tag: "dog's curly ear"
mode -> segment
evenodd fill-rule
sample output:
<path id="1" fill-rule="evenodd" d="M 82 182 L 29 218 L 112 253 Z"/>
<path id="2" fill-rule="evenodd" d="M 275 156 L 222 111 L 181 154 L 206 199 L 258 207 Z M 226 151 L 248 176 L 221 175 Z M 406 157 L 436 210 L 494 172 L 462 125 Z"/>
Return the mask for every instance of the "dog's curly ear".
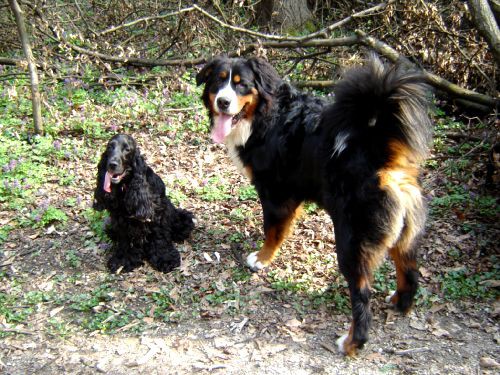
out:
<path id="1" fill-rule="evenodd" d="M 257 57 L 253 57 L 248 59 L 248 65 L 252 70 L 255 76 L 255 81 L 257 89 L 261 97 L 265 100 L 267 109 L 271 108 L 270 107 L 271 101 L 275 93 L 276 88 L 277 88 L 281 81 L 281 79 L 277 72 L 268 62 L 261 58 Z"/>
<path id="2" fill-rule="evenodd" d="M 94 195 L 93 208 L 98 211 L 101 211 L 105 209 L 105 203 L 106 201 L 104 187 L 106 170 L 107 162 L 107 154 L 105 151 L 101 156 L 101 158 L 98 164 L 98 171 L 96 181 L 96 186 L 94 191 Z"/>
<path id="3" fill-rule="evenodd" d="M 131 165 L 132 165 L 134 175 L 135 174 L 144 174 L 146 171 L 146 163 L 140 152 L 139 148 L 135 148 L 135 149 Z"/>
<path id="4" fill-rule="evenodd" d="M 147 165 L 137 149 L 132 162 L 133 172 L 133 178 L 127 185 L 125 190 L 126 192 L 124 199 L 125 206 L 130 216 L 141 221 L 149 221 L 153 219 L 154 211 L 154 204 L 152 195 L 149 184 L 147 180 Z"/>
<path id="5" fill-rule="evenodd" d="M 227 56 L 223 55 L 214 58 L 205 65 L 196 76 L 196 82 L 197 86 L 199 86 L 207 82 L 211 74 L 216 66 L 226 59 L 227 59 Z"/>

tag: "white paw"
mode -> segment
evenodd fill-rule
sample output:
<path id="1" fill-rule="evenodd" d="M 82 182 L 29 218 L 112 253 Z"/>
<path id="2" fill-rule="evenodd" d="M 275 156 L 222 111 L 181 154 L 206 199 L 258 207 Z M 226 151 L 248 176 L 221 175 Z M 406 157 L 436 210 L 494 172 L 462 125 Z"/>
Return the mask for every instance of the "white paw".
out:
<path id="1" fill-rule="evenodd" d="M 393 297 L 396 293 L 396 291 L 390 291 L 389 295 L 387 297 L 386 295 L 385 302 L 387 303 L 391 303 L 392 296 Z"/>
<path id="2" fill-rule="evenodd" d="M 344 345 L 345 340 L 348 338 L 348 334 L 344 334 L 343 336 L 339 337 L 336 341 L 337 346 L 340 352 L 344 354 L 345 354 Z"/>
<path id="3" fill-rule="evenodd" d="M 257 271 L 262 269 L 266 266 L 264 264 L 259 261 L 258 262 L 257 253 L 259 252 L 252 252 L 254 253 L 250 253 L 247 257 L 246 262 L 249 268 L 253 270 L 253 271 Z"/>

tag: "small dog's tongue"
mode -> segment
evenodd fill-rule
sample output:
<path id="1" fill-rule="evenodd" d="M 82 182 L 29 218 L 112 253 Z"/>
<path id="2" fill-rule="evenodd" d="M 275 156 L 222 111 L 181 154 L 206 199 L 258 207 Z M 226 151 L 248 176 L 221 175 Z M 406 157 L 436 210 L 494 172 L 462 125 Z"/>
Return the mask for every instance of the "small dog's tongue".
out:
<path id="1" fill-rule="evenodd" d="M 104 184 L 103 188 L 104 190 L 105 191 L 109 193 L 111 192 L 111 176 L 109 172 L 106 172 L 105 177 Z"/>
<path id="2" fill-rule="evenodd" d="M 226 136 L 231 132 L 232 122 L 232 116 L 221 114 L 216 117 L 214 127 L 211 134 L 212 140 L 216 143 L 223 143 Z"/>

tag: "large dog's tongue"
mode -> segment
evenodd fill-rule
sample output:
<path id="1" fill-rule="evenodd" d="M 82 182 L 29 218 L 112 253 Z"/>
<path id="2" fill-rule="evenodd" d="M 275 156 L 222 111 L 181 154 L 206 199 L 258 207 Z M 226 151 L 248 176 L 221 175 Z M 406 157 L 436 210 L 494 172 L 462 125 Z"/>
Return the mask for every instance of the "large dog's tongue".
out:
<path id="1" fill-rule="evenodd" d="M 223 143 L 226 136 L 231 132 L 232 122 L 232 116 L 227 115 L 223 114 L 219 114 L 216 118 L 215 122 L 214 127 L 211 134 L 212 140 L 216 143 Z"/>
<path id="2" fill-rule="evenodd" d="M 109 193 L 111 192 L 111 176 L 109 172 L 106 172 L 105 177 L 104 184 L 103 188 L 104 190 L 105 191 Z"/>

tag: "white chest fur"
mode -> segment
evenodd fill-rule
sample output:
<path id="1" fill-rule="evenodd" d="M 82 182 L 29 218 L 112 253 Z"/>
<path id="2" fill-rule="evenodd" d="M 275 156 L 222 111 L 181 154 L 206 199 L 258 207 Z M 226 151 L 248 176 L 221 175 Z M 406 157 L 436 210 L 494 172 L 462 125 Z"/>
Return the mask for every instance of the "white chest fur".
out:
<path id="1" fill-rule="evenodd" d="M 239 156 L 238 150 L 238 146 L 244 146 L 251 134 L 251 122 L 245 119 L 242 119 L 236 124 L 232 130 L 229 135 L 227 135 L 224 142 L 227 146 L 229 155 L 235 165 L 242 174 L 247 177 L 250 178 L 250 177 Z"/>

